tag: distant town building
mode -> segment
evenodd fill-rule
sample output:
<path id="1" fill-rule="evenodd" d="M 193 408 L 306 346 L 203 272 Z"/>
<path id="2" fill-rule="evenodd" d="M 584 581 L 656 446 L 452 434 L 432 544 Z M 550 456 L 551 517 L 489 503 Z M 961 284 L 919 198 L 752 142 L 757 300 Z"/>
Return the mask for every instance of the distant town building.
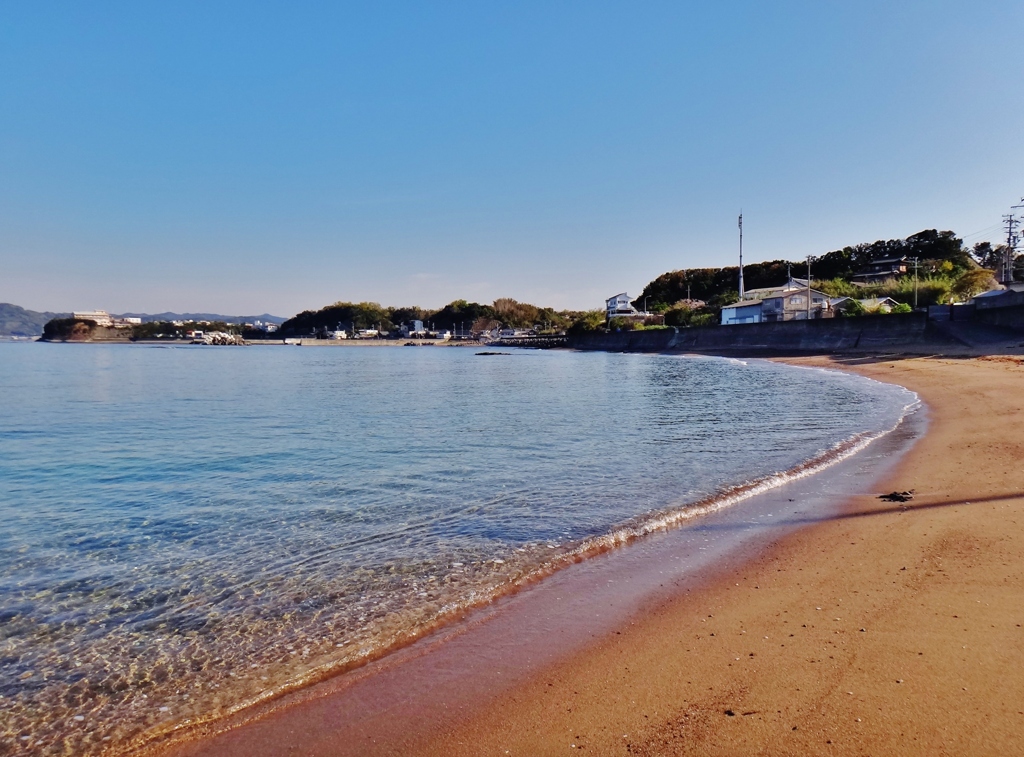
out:
<path id="1" fill-rule="evenodd" d="M 536 330 L 532 329 L 524 329 L 507 327 L 501 329 L 498 333 L 498 338 L 518 338 L 536 335 Z"/>
<path id="2" fill-rule="evenodd" d="M 143 320 L 139 317 L 115 317 L 110 315 L 107 311 L 101 310 L 96 310 L 92 311 L 77 311 L 73 312 L 73 318 L 80 320 L 89 320 L 95 322 L 97 326 L 120 328 L 126 328 L 136 325 L 140 325 Z"/>
<path id="3" fill-rule="evenodd" d="M 410 322 L 402 325 L 400 330 L 404 337 L 423 336 L 427 333 L 422 320 L 413 320 Z"/>
<path id="4" fill-rule="evenodd" d="M 900 257 L 884 258 L 873 260 L 851 277 L 854 283 L 869 284 L 878 283 L 908 273 L 909 259 L 905 256 Z"/>
<path id="5" fill-rule="evenodd" d="M 113 325 L 113 319 L 107 311 L 101 310 L 96 310 L 92 311 L 75 311 L 73 314 L 74 319 L 83 320 L 89 320 L 95 322 L 97 326 L 104 326 L 109 327 Z"/>

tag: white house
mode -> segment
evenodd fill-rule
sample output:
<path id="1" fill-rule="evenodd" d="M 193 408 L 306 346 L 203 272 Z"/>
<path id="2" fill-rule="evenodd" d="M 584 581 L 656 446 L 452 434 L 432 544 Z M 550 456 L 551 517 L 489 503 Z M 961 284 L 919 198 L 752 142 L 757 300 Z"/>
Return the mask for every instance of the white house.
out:
<path id="1" fill-rule="evenodd" d="M 627 293 L 623 292 L 612 297 L 606 300 L 606 312 L 608 318 L 621 317 L 634 317 L 640 314 L 632 305 L 629 297 Z"/>
<path id="2" fill-rule="evenodd" d="M 401 325 L 401 332 L 404 337 L 417 336 L 424 336 L 426 332 L 422 320 L 413 320 L 409 323 Z"/>

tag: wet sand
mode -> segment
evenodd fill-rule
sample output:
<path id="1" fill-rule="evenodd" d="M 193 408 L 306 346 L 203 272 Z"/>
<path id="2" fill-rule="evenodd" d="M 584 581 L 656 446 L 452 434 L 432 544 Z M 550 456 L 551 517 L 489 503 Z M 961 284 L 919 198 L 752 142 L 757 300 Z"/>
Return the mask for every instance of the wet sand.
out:
<path id="1" fill-rule="evenodd" d="M 599 557 L 591 570 L 593 590 L 570 596 L 581 616 L 587 607 L 606 613 L 603 621 L 571 629 L 538 615 L 533 632 L 546 639 L 583 632 L 589 636 L 586 645 L 531 645 L 512 624 L 478 660 L 457 651 L 467 628 L 404 651 L 365 671 L 306 695 L 261 720 L 213 738 L 177 745 L 165 754 L 349 754 L 495 755 L 599 754 L 1010 754 L 1024 750 L 1024 513 L 1024 369 L 1017 358 L 854 360 L 800 358 L 794 364 L 838 367 L 911 388 L 929 405 L 929 431 L 875 489 L 915 491 L 907 503 L 884 502 L 872 494 L 852 497 L 828 520 L 782 534 L 771 548 L 754 556 L 727 555 L 710 581 L 675 575 L 631 605 L 630 592 L 596 593 L 605 582 Z M 557 575 L 515 601 L 560 603 L 559 588 L 570 578 Z M 430 697 L 431 686 L 459 691 L 459 676 L 491 684 L 466 687 L 460 697 Z M 395 718 L 394 701 L 405 697 L 416 703 Z M 500 625 L 482 616 L 479 625 Z"/>

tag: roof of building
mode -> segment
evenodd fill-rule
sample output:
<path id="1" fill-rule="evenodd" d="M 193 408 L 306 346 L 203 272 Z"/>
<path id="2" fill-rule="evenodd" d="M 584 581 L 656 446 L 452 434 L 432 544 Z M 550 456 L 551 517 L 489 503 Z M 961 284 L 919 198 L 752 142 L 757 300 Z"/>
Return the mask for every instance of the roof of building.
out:
<path id="1" fill-rule="evenodd" d="M 1008 293 L 1006 292 L 1010 290 L 1002 289 L 994 289 L 982 293 L 975 296 L 973 299 L 976 299 L 988 297 L 998 296 Z"/>
<path id="2" fill-rule="evenodd" d="M 752 294 L 757 295 L 772 293 L 779 293 L 791 291 L 797 289 L 805 289 L 808 285 L 808 280 L 794 277 L 790 277 L 788 281 L 782 284 L 776 286 L 751 289 L 745 290 L 745 297 Z"/>
<path id="3" fill-rule="evenodd" d="M 732 304 L 723 306 L 722 309 L 732 309 L 756 306 L 761 306 L 763 301 L 761 300 L 744 300 Z"/>
<path id="4" fill-rule="evenodd" d="M 843 296 L 845 297 L 832 298 L 829 300 L 830 306 L 835 307 L 839 306 L 847 302 L 856 301 L 866 308 L 873 308 L 881 306 L 879 305 L 897 306 L 899 302 L 890 297 L 872 298 L 866 298 L 860 299 Z"/>
<path id="5" fill-rule="evenodd" d="M 872 298 L 865 298 L 860 300 L 861 304 L 867 307 L 876 307 L 880 305 L 886 305 L 895 306 L 899 304 L 899 302 L 890 297 L 876 297 Z"/>
<path id="6" fill-rule="evenodd" d="M 792 280 L 784 284 L 778 286 L 749 289 L 745 291 L 745 296 L 749 296 L 753 294 L 762 294 L 788 291 L 794 289 L 802 288 L 806 287 L 806 281 L 802 280 Z"/>
<path id="7" fill-rule="evenodd" d="M 901 257 L 884 258 L 874 259 L 869 261 L 868 265 L 890 264 L 900 262 L 908 262 L 908 256 L 899 256 Z"/>
<path id="8" fill-rule="evenodd" d="M 763 299 L 773 299 L 790 295 L 804 294 L 808 291 L 808 287 L 806 285 L 784 290 L 777 290 L 777 292 L 769 296 L 764 297 Z M 828 296 L 823 292 L 811 288 L 810 291 L 812 295 L 821 295 L 824 299 Z"/>

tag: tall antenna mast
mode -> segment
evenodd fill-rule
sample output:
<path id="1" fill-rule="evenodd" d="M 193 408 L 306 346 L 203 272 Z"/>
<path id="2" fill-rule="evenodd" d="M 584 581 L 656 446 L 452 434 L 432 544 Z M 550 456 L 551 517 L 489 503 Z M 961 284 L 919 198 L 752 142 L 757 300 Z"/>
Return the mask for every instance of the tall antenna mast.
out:
<path id="1" fill-rule="evenodd" d="M 743 235 L 743 225 L 742 212 L 740 212 L 738 220 L 739 236 L 739 299 L 743 300 L 745 296 L 743 269 L 742 247 Z"/>

